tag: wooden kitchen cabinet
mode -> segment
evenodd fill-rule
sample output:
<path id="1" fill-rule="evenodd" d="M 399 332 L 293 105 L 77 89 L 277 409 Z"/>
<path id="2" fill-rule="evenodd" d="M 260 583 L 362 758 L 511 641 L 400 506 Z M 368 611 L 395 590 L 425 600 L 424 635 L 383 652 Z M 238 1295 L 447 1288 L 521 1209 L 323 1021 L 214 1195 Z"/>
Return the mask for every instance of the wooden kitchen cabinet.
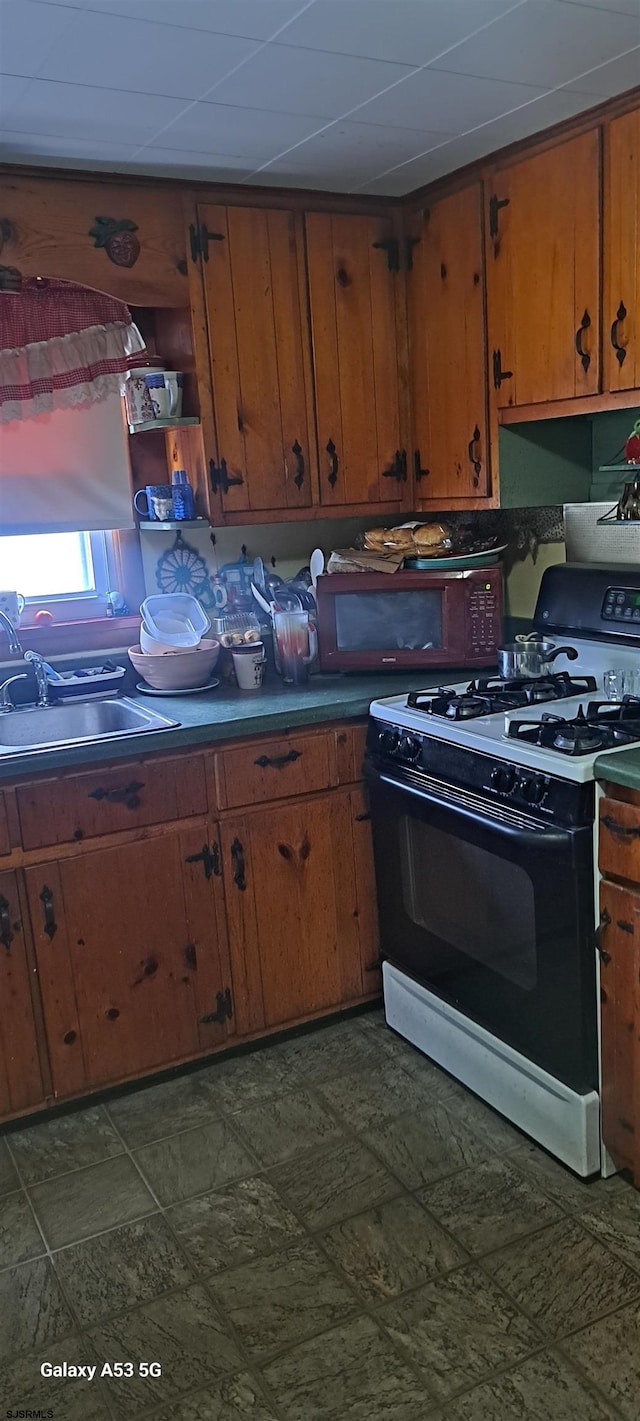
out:
<path id="1" fill-rule="evenodd" d="M 598 393 L 600 386 L 600 225 L 599 130 L 594 129 L 520 162 L 496 169 L 485 182 L 485 222 L 488 319 L 489 375 L 496 407 L 527 406 Z"/>
<path id="2" fill-rule="evenodd" d="M 640 107 L 611 121 L 604 129 L 604 172 L 603 303 L 604 389 L 611 391 L 633 389 L 640 386 Z"/>
<path id="3" fill-rule="evenodd" d="M 632 1172 L 636 1186 L 640 1186 L 640 888 L 631 889 L 602 879 L 600 886 L 600 923 L 599 927 L 602 1075 L 601 1103 L 603 1140 L 618 1167 L 627 1168 Z"/>
<path id="4" fill-rule="evenodd" d="M 313 212 L 305 217 L 319 467 L 320 504 L 329 509 L 356 505 L 392 512 L 401 510 L 407 483 L 407 439 L 403 416 L 403 389 L 407 378 L 398 330 L 404 293 L 399 247 L 390 218 Z"/>
<path id="5" fill-rule="evenodd" d="M 379 991 L 375 889 L 368 817 L 361 787 L 270 806 L 225 819 L 220 828 L 237 1030 L 242 1034 L 270 1028 L 329 1010 Z"/>
<path id="6" fill-rule="evenodd" d="M 408 286 L 413 432 L 413 471 L 415 483 L 415 506 L 418 510 L 424 503 L 446 508 L 482 498 L 490 492 L 487 426 L 487 403 L 481 183 L 477 183 L 435 202 L 421 213 L 421 224 L 412 223 L 415 240 Z"/>
<path id="7" fill-rule="evenodd" d="M 210 467 L 213 500 L 225 514 L 307 508 L 314 501 L 317 473 L 310 370 L 310 347 L 304 281 L 304 249 L 302 219 L 293 212 L 260 208 L 199 205 L 198 220 L 202 250 L 201 263 L 218 453 Z"/>
<path id="8" fill-rule="evenodd" d="M 231 985 L 228 973 L 217 846 L 206 821 L 158 837 L 96 850 L 26 868 L 25 875 L 55 1095 L 63 1097 L 138 1075 L 222 1043 L 233 1029 Z"/>
<path id="9" fill-rule="evenodd" d="M 44 1101 L 45 1091 L 42 1078 L 31 989 L 31 967 L 28 961 L 22 911 L 19 898 L 18 875 L 13 872 L 1 872 L 0 877 L 0 1116 L 17 1113 Z"/>

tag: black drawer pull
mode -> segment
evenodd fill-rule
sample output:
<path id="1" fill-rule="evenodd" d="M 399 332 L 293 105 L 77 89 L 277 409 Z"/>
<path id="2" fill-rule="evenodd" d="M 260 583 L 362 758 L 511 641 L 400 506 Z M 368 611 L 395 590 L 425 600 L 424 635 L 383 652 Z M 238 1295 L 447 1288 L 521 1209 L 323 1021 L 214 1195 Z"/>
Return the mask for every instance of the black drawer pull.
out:
<path id="1" fill-rule="evenodd" d="M 606 930 L 611 923 L 611 918 L 606 908 L 601 912 L 599 925 L 595 932 L 595 946 L 602 962 L 606 965 L 611 959 L 611 955 L 605 951 L 602 945 L 603 936 Z"/>
<path id="2" fill-rule="evenodd" d="M 329 455 L 329 466 L 328 481 L 331 487 L 335 487 L 338 477 L 339 462 L 336 447 L 334 442 L 331 438 L 326 445 L 326 451 Z"/>
<path id="3" fill-rule="evenodd" d="M 601 817 L 600 823 L 612 833 L 620 836 L 629 838 L 640 837 L 640 825 L 636 826 L 625 826 L 618 824 L 609 814 Z"/>
<path id="4" fill-rule="evenodd" d="M 233 881 L 238 889 L 241 891 L 246 891 L 246 883 L 244 853 L 243 846 L 240 840 L 236 837 L 232 843 L 230 852 L 233 866 Z"/>
<path id="5" fill-rule="evenodd" d="M 55 920 L 54 903 L 53 892 L 45 885 L 44 885 L 39 896 L 43 906 L 44 918 L 44 931 L 51 941 L 57 931 L 57 924 Z"/>
<path id="6" fill-rule="evenodd" d="M 293 749 L 286 754 L 275 757 L 270 757 L 264 754 L 258 757 L 254 762 L 257 767 L 264 768 L 274 768 L 280 770 L 284 768 L 287 764 L 293 763 L 301 757 L 301 753 Z"/>
<path id="7" fill-rule="evenodd" d="M 473 481 L 474 487 L 478 487 L 482 465 L 481 459 L 477 455 L 477 446 L 481 438 L 481 432 L 478 425 L 476 424 L 473 431 L 472 437 L 468 445 L 468 458 L 472 465 L 474 470 L 474 474 Z"/>
<path id="8" fill-rule="evenodd" d="M 620 367 L 622 366 L 626 357 L 626 348 L 619 343 L 618 334 L 618 327 L 626 318 L 628 313 L 624 303 L 621 301 L 616 313 L 616 317 L 611 325 L 610 334 L 610 338 L 611 344 L 616 353 L 616 359 Z"/>
<path id="9" fill-rule="evenodd" d="M 0 895 L 0 941 L 7 951 L 9 951 L 13 940 L 13 936 L 10 913 L 10 906 L 8 901 L 4 896 Z"/>
<path id="10" fill-rule="evenodd" d="M 292 446 L 292 451 L 296 459 L 296 474 L 293 481 L 299 490 L 302 486 L 305 474 L 305 462 L 302 447 L 297 439 Z"/>
<path id="11" fill-rule="evenodd" d="M 583 333 L 591 327 L 591 319 L 588 310 L 585 309 L 580 325 L 575 335 L 575 348 L 576 352 L 580 358 L 585 374 L 589 367 L 591 360 L 590 354 L 584 350 L 582 343 Z"/>
<path id="12" fill-rule="evenodd" d="M 97 801 L 106 801 L 113 804 L 123 803 L 129 809 L 137 809 L 140 805 L 139 793 L 144 787 L 144 782 L 133 781 L 123 787 L 108 790 L 100 786 L 89 793 L 88 797 L 92 798 Z"/>

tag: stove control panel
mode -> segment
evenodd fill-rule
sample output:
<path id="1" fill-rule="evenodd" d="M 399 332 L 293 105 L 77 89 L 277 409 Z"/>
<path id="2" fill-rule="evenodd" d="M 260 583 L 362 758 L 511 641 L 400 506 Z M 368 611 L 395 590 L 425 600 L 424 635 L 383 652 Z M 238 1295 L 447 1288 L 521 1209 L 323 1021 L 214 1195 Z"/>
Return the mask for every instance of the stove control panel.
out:
<path id="1" fill-rule="evenodd" d="M 544 804 L 548 793 L 550 782 L 549 777 L 528 769 L 501 763 L 494 766 L 490 772 L 489 787 L 503 797 L 507 797 L 513 802 L 529 805 L 539 806 Z"/>
<path id="2" fill-rule="evenodd" d="M 630 624 L 635 631 L 640 630 L 640 588 L 620 588 L 612 587 L 607 589 L 602 607 L 601 615 L 605 620 Z"/>
<path id="3" fill-rule="evenodd" d="M 384 755 L 390 756 L 401 764 L 416 765 L 420 759 L 422 751 L 422 742 L 420 737 L 409 732 L 391 727 L 379 731 L 377 735 L 377 749 Z"/>

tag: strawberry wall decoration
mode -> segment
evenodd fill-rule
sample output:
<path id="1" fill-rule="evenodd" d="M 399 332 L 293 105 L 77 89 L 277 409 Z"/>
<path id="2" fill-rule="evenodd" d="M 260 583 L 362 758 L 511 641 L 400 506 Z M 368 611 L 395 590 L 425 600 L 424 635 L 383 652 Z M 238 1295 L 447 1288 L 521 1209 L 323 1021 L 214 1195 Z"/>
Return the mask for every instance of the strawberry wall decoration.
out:
<path id="1" fill-rule="evenodd" d="M 135 234 L 139 228 L 131 219 L 117 219 L 106 216 L 96 216 L 94 225 L 89 231 L 89 235 L 93 237 L 95 247 L 104 249 L 111 262 L 119 267 L 130 268 L 134 266 L 141 252 L 140 241 Z"/>

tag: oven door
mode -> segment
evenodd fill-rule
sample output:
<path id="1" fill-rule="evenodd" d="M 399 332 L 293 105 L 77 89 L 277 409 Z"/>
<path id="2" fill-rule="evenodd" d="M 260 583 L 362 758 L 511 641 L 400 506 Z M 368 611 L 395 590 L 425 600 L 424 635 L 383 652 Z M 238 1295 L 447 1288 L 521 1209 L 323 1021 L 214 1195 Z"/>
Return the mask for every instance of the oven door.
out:
<path id="1" fill-rule="evenodd" d="M 597 1088 L 597 1044 L 595 954 L 593 943 L 593 827 L 569 828 L 545 824 L 526 814 L 447 785 L 418 772 L 376 769 L 369 763 L 368 769 L 383 956 L 503 1041 L 578 1092 Z"/>

